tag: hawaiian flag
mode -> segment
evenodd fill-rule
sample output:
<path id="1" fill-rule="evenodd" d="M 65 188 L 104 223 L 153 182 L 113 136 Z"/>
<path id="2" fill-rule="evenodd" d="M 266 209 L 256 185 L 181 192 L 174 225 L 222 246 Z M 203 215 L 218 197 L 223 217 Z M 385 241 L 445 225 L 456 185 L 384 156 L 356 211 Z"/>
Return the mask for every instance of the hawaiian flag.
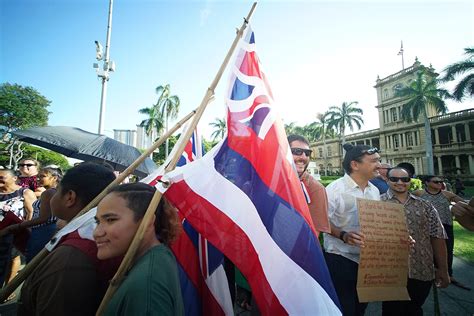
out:
<path id="1" fill-rule="evenodd" d="M 185 308 L 185 315 L 233 315 L 233 309 L 227 277 L 224 268 L 224 257 L 222 253 L 213 246 L 194 229 L 189 222 L 184 219 L 181 212 L 179 212 L 183 228 L 183 232 L 172 245 L 171 248 L 177 260 L 180 276 L 180 282 Z M 184 151 L 177 164 L 178 167 L 184 165 L 202 157 L 204 150 L 200 138 L 195 130 L 191 138 L 187 143 Z"/>
<path id="2" fill-rule="evenodd" d="M 232 72 L 227 103 L 227 114 L 228 132 L 227 137 L 202 158 L 194 161 L 165 175 L 172 183 L 164 194 L 180 211 L 181 215 L 205 238 L 228 257 L 247 278 L 260 311 L 263 315 L 341 315 L 338 299 L 333 286 L 312 224 L 310 215 L 300 183 L 292 166 L 292 157 L 283 128 L 272 107 L 273 98 L 259 60 L 256 54 L 254 33 L 249 29 L 241 44 Z"/>

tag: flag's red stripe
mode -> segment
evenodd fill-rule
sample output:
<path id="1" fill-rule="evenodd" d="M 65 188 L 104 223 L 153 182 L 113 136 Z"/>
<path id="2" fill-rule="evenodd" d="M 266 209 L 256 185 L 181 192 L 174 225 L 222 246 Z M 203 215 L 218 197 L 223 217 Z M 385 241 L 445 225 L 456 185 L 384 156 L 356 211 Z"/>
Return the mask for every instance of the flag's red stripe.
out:
<path id="1" fill-rule="evenodd" d="M 196 249 L 187 234 L 183 231 L 175 242 L 170 246 L 177 260 L 198 292 L 198 293 L 201 298 L 203 315 L 224 315 L 224 312 L 219 304 L 210 291 L 206 284 L 199 268 L 199 258 Z"/>
<path id="2" fill-rule="evenodd" d="M 286 315 L 287 313 L 272 290 L 266 278 L 257 253 L 245 232 L 229 218 L 211 203 L 194 192 L 183 180 L 174 184 L 166 191 L 165 195 L 183 214 L 190 223 L 194 227 L 218 249 L 222 252 L 237 266 L 247 279 L 252 289 L 252 293 L 256 300 L 260 311 L 264 315 Z M 219 231 L 214 228 L 219 226 Z M 182 196 L 186 196 L 185 200 Z"/>

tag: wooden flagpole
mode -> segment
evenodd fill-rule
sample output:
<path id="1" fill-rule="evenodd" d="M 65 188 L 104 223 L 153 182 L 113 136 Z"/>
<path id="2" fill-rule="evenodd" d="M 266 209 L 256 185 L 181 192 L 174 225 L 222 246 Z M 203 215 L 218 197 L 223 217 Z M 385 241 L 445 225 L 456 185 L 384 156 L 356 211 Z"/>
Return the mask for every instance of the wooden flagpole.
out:
<path id="1" fill-rule="evenodd" d="M 134 259 L 139 246 L 143 239 L 144 233 L 154 215 L 156 209 L 162 197 L 162 193 L 157 189 L 142 220 L 140 225 L 118 270 L 111 281 L 106 293 L 97 311 L 96 316 L 102 315 L 108 303 L 123 280 L 125 273 L 129 270 Z M 214 91 L 242 35 L 255 9 L 257 3 L 255 2 L 237 33 L 235 38 L 211 85 L 207 90 L 200 105 L 197 110 L 195 115 L 191 123 L 186 132 L 180 135 L 186 140 L 190 138 L 208 104 L 214 98 Z M 186 142 L 182 141 L 170 163 L 165 170 L 170 171 L 174 169 L 186 146 Z"/>
<path id="2" fill-rule="evenodd" d="M 196 111 L 195 109 L 177 123 L 167 132 L 163 135 L 155 142 L 139 157 L 128 167 L 111 183 L 98 195 L 77 214 L 74 218 L 76 218 L 84 214 L 96 206 L 110 190 L 110 189 L 119 184 L 128 176 L 153 152 L 168 138 L 188 121 L 191 117 L 195 115 Z M 3 302 L 24 281 L 44 258 L 50 253 L 45 247 L 17 274 L 13 280 L 0 290 L 0 302 Z"/>

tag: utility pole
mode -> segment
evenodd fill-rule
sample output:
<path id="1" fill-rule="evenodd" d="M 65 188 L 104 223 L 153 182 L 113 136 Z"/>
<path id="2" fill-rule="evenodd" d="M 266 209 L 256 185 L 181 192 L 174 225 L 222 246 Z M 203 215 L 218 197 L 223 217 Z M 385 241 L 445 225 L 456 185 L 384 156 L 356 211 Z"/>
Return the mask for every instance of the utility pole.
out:
<path id="1" fill-rule="evenodd" d="M 99 61 L 103 60 L 103 66 L 101 70 L 98 63 L 94 63 L 93 66 L 96 70 L 98 77 L 101 78 L 102 84 L 101 99 L 100 106 L 99 121 L 98 130 L 98 134 L 103 134 L 104 130 L 104 116 L 106 103 L 107 89 L 107 85 L 109 78 L 109 73 L 115 71 L 115 63 L 111 61 L 109 56 L 110 52 L 110 41 L 112 26 L 112 20 L 113 0 L 109 0 L 109 9 L 107 31 L 105 53 L 103 57 L 102 46 L 98 41 L 95 41 L 96 47 L 96 59 Z"/>

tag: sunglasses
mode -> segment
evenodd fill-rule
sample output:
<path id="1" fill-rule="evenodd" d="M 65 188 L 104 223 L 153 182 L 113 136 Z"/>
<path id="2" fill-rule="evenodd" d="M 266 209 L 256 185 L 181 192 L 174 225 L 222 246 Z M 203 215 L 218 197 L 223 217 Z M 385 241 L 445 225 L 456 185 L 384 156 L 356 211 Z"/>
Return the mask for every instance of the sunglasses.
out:
<path id="1" fill-rule="evenodd" d="M 291 151 L 293 155 L 300 156 L 304 153 L 307 157 L 310 157 L 312 150 L 310 149 L 294 148 L 291 148 Z"/>
<path id="2" fill-rule="evenodd" d="M 17 166 L 22 167 L 26 167 L 24 166 L 29 167 L 36 166 L 36 164 L 20 164 Z"/>
<path id="3" fill-rule="evenodd" d="M 388 177 L 389 181 L 392 182 L 396 183 L 400 180 L 405 183 L 407 183 L 411 181 L 411 178 L 409 177 Z"/>
<path id="4" fill-rule="evenodd" d="M 429 181 L 436 184 L 441 184 L 445 181 L 439 180 L 435 180 L 433 181 Z"/>
<path id="5" fill-rule="evenodd" d="M 368 155 L 372 155 L 379 152 L 379 149 L 376 147 L 371 148 L 366 150 L 363 150 L 361 153 L 361 155 L 368 154 Z"/>

